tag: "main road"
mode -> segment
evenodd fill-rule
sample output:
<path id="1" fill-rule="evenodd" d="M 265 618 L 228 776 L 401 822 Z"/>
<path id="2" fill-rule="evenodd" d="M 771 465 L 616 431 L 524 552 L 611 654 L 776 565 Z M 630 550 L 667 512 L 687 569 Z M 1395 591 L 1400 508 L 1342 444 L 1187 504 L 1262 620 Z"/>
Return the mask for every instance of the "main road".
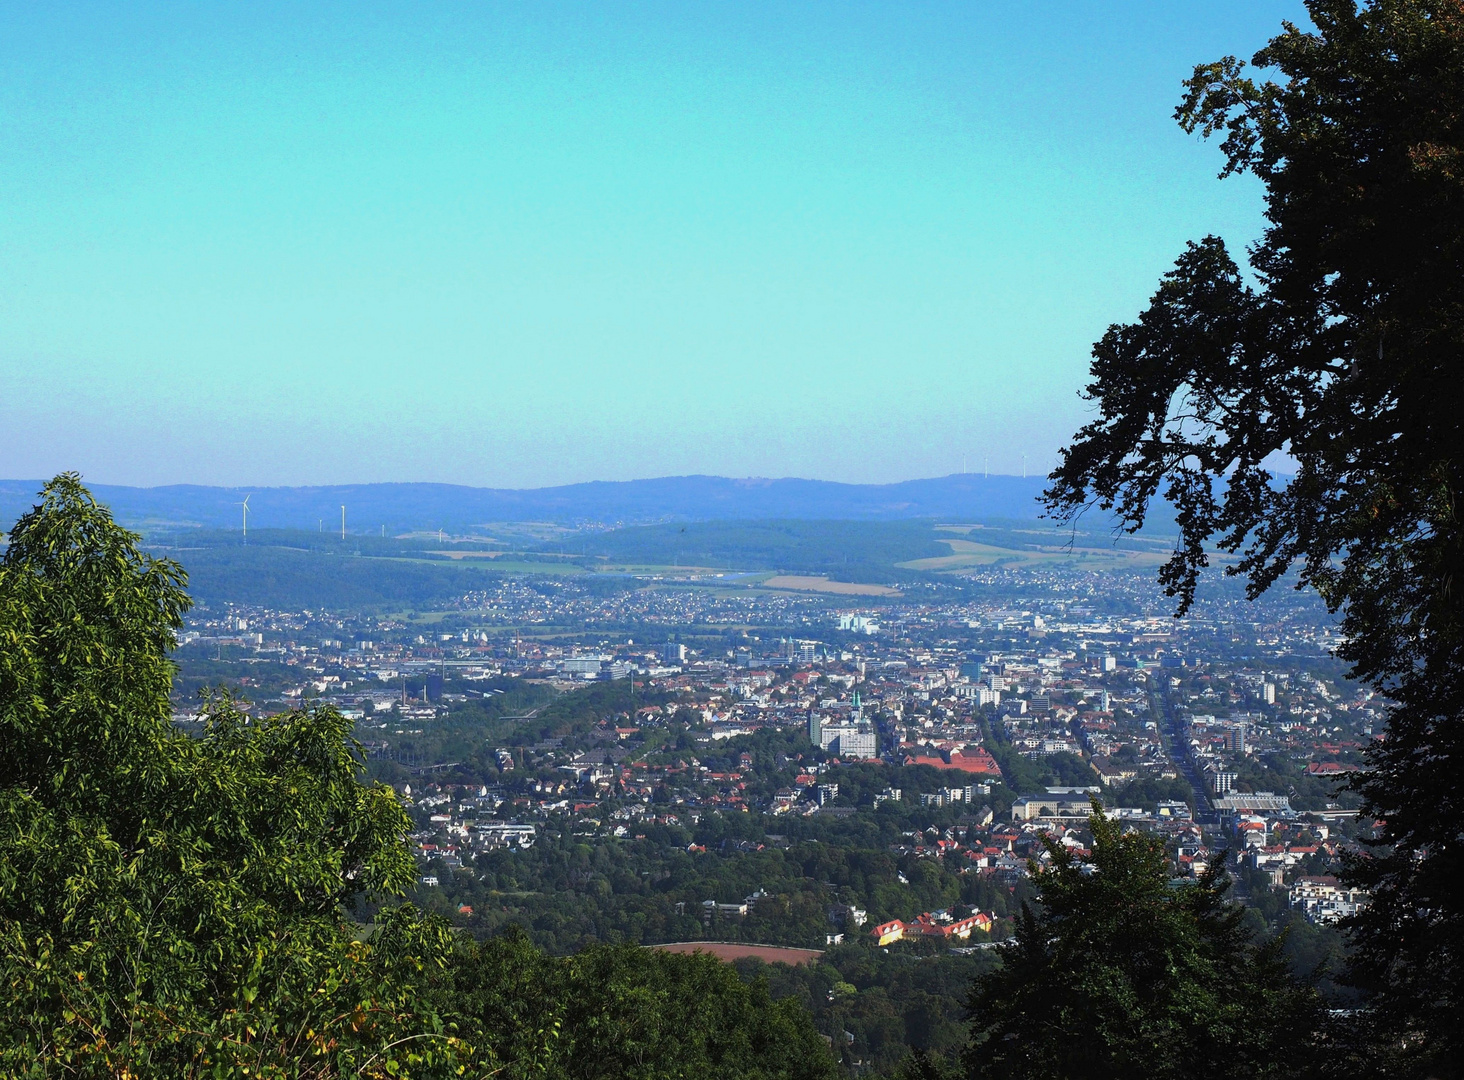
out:
<path id="1" fill-rule="evenodd" d="M 1173 700 L 1168 694 L 1151 691 L 1149 695 L 1150 712 L 1159 730 L 1162 742 L 1171 761 L 1180 775 L 1192 787 L 1195 820 L 1202 825 L 1219 825 L 1219 819 L 1213 808 L 1208 790 L 1201 778 L 1194 759 L 1191 747 L 1183 732 Z"/>

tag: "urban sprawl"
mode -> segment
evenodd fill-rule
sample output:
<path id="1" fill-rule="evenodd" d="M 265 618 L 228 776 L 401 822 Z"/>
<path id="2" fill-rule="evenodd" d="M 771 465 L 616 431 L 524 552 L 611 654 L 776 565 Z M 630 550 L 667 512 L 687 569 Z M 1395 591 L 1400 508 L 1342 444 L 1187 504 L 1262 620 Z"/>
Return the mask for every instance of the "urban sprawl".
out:
<path id="1" fill-rule="evenodd" d="M 250 673 L 234 680 L 266 710 L 309 701 L 329 702 L 355 723 L 365 753 L 416 814 L 422 890 L 429 893 L 489 856 L 512 858 L 552 835 L 594 843 L 631 843 L 674 834 L 692 860 L 707 851 L 697 831 L 716 814 L 763 823 L 712 851 L 786 849 L 821 823 L 867 816 L 904 826 L 883 845 L 897 868 L 932 859 L 953 874 L 1011 892 L 1052 857 L 1051 843 L 1084 852 L 1095 801 L 1108 816 L 1165 838 L 1176 878 L 1192 877 L 1226 857 L 1243 901 L 1268 887 L 1311 923 L 1330 924 L 1367 901 L 1333 876 L 1342 852 L 1369 828 L 1343 784 L 1380 721 L 1381 701 L 1346 681 L 1330 652 L 1336 633 L 1312 597 L 1281 593 L 1255 605 L 1237 597 L 1203 600 L 1188 618 L 1173 619 L 1146 577 L 1035 570 L 973 574 L 961 599 L 833 597 L 656 577 L 606 597 L 566 580 L 508 578 L 431 619 L 245 609 L 198 612 L 179 642 L 183 673 L 207 661 Z M 820 939 L 783 943 L 832 946 L 858 935 L 881 947 L 919 936 L 967 947 L 1001 935 L 1000 914 L 973 905 L 870 913 L 868 897 L 844 890 Z M 561 695 L 601 688 L 593 721 L 558 734 L 533 733 L 542 706 L 507 717 L 486 708 L 518 686 Z M 747 895 L 672 899 L 681 930 L 723 939 L 772 894 L 755 888 Z M 435 734 L 476 715 L 497 718 L 495 744 L 432 761 Z M 452 913 L 470 923 L 473 905 L 462 903 Z"/>

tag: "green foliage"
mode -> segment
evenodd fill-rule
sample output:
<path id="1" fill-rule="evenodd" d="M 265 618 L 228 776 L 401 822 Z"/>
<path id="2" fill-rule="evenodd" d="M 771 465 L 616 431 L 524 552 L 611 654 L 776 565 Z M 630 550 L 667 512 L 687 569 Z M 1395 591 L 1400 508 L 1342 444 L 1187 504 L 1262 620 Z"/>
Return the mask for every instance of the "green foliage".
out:
<path id="1" fill-rule="evenodd" d="M 415 1012 L 413 987 L 447 962 L 452 945 L 443 925 L 402 908 L 385 914 L 374 936 L 359 942 L 343 906 L 358 898 L 400 894 L 414 873 L 402 840 L 409 821 L 388 789 L 360 786 L 345 721 L 331 709 L 313 709 L 261 720 L 246 717 L 228 698 L 210 702 L 206 735 L 196 741 L 174 731 L 170 722 L 168 650 L 188 602 L 177 566 L 145 557 L 70 475 L 48 484 L 41 505 L 17 524 L 0 570 L 0 726 L 7 752 L 0 761 L 0 1021 L 7 1034 L 0 1061 L 6 1075 L 232 1075 L 246 1063 L 261 1075 L 423 1074 L 463 1055 L 433 1016 Z M 405 1032 L 419 1037 L 399 1052 L 387 1048 Z"/>
<path id="2" fill-rule="evenodd" d="M 748 522 L 722 521 L 631 527 L 584 538 L 580 543 L 586 553 L 619 561 L 665 565 L 700 566 L 826 574 L 839 581 L 892 582 L 922 575 L 896 568 L 898 562 L 949 555 L 952 548 L 939 542 L 932 523 L 923 521 L 879 522 L 774 520 Z"/>
<path id="3" fill-rule="evenodd" d="M 644 1080 L 696 1080 L 708 1076 L 739 1080 L 829 1080 L 836 1075 L 834 1060 L 810 1023 L 807 1012 L 794 1000 L 773 1001 L 764 981 L 744 982 L 733 968 L 708 956 L 685 956 L 627 946 L 595 946 L 569 958 L 552 958 L 533 947 L 522 933 L 511 932 L 471 950 L 453 969 L 449 1000 L 464 1033 L 504 1064 L 503 1076 L 513 1078 L 547 1075 L 572 1080 L 607 1080 L 626 1076 Z"/>
<path id="4" fill-rule="evenodd" d="M 561 696 L 550 686 L 514 678 L 505 678 L 484 682 L 447 684 L 447 689 L 495 689 L 501 692 L 483 698 L 452 702 L 451 712 L 420 733 L 394 736 L 392 741 L 394 748 L 409 759 L 430 762 L 458 761 L 458 768 L 438 771 L 437 778 L 445 782 L 475 784 L 498 781 L 500 774 L 494 751 L 499 746 L 528 746 L 541 739 L 534 719 L 523 720 L 524 715 L 538 716 L 541 709 L 560 698 L 580 693 L 576 690 Z M 389 760 L 370 760 L 367 775 L 390 783 L 421 782 L 413 773 Z M 628 700 L 625 682 L 617 682 L 622 709 Z M 422 683 L 408 680 L 409 693 Z M 563 716 L 562 708 L 552 715 Z"/>
<path id="5" fill-rule="evenodd" d="M 618 719 L 623 712 L 628 720 L 633 709 L 665 704 L 672 700 L 672 694 L 659 690 L 633 689 L 629 680 L 606 680 L 594 682 L 558 696 L 537 712 L 531 722 L 519 726 L 520 737 L 536 738 L 584 736 L 600 719 Z"/>
<path id="6" fill-rule="evenodd" d="M 1288 794 L 1293 808 L 1301 811 L 1325 809 L 1329 804 L 1337 803 L 1350 808 L 1358 805 L 1361 800 L 1355 791 L 1348 790 L 1345 778 L 1307 776 L 1303 765 L 1287 755 L 1277 753 L 1255 758 L 1248 758 L 1237 762 L 1236 790 L 1241 791 L 1263 791 L 1284 792 Z"/>
<path id="7" fill-rule="evenodd" d="M 774 997 L 796 997 L 813 1015 L 819 1030 L 834 1036 L 847 1032 L 842 1049 L 846 1063 L 861 1061 L 881 1075 L 891 1075 L 913 1052 L 927 1056 L 932 1068 L 956 1063 L 967 1038 L 964 998 L 971 980 L 999 963 L 993 950 L 964 955 L 902 947 L 879 949 L 859 944 L 847 944 L 831 948 L 817 965 L 771 966 L 752 959 L 736 962 L 746 978 L 766 978 Z"/>
<path id="8" fill-rule="evenodd" d="M 1118 1078 L 1293 1077 L 1303 1073 L 1314 1050 L 1308 1037 L 1321 1020 L 1316 995 L 1291 980 L 1277 940 L 1258 948 L 1242 925 L 1243 908 L 1225 902 L 1219 862 L 1198 882 L 1172 887 L 1161 841 L 1142 833 L 1124 833 L 1102 815 L 1095 801 L 1090 823 L 1094 837 L 1091 860 L 1080 859 L 1055 841 L 1047 843 L 1052 865 L 1036 879 L 1040 907 L 1024 906 L 1015 941 L 1002 949 L 1003 967 L 978 978 L 969 999 L 974 1035 L 965 1060 L 969 1076 L 989 1078 Z"/>
<path id="9" fill-rule="evenodd" d="M 1182 541 L 1160 577 L 1187 608 L 1210 541 L 1242 557 L 1234 567 L 1255 597 L 1300 563 L 1300 579 L 1343 615 L 1341 655 L 1355 676 L 1395 700 L 1387 738 L 1369 750 L 1369 768 L 1354 780 L 1368 812 L 1384 822 L 1374 851 L 1347 871 L 1374 899 L 1355 921 L 1354 976 L 1374 990 L 1372 1019 L 1393 1025 L 1392 1042 L 1419 1048 L 1421 1073 L 1464 1060 L 1464 913 L 1460 733 L 1464 726 L 1464 533 L 1458 513 L 1464 491 L 1464 384 L 1459 367 L 1464 200 L 1464 18 L 1457 4 L 1430 0 L 1309 0 L 1310 30 L 1290 24 L 1252 60 L 1280 78 L 1257 82 L 1233 56 L 1196 68 L 1176 117 L 1187 131 L 1224 135 L 1225 173 L 1251 172 L 1265 185 L 1267 231 L 1250 251 L 1247 275 L 1216 236 L 1188 245 L 1136 323 L 1113 326 L 1094 348 L 1090 396 L 1099 416 L 1079 432 L 1046 494 L 1049 510 L 1070 518 L 1094 501 L 1137 529 L 1160 490 L 1177 509 Z M 1297 475 L 1282 483 L 1264 464 L 1282 454 L 1295 463 Z"/>
<path id="10" fill-rule="evenodd" d="M 827 912 L 834 903 L 850 903 L 868 910 L 870 920 L 911 919 L 922 912 L 966 903 L 1008 915 L 1009 894 L 973 874 L 959 874 L 959 865 L 844 842 L 796 842 L 787 848 L 738 849 L 721 820 L 698 824 L 695 834 L 680 826 L 635 825 L 645 840 L 590 839 L 544 830 L 530 850 L 480 853 L 467 871 L 438 873 L 440 888 L 420 891 L 419 902 L 451 916 L 464 903 L 475 911 L 465 925 L 476 934 L 496 933 L 511 925 L 524 926 L 536 943 L 554 952 L 571 952 L 601 941 L 647 944 L 703 938 L 819 948 L 832 929 Z M 702 901 L 736 902 L 760 890 L 766 893 L 746 916 L 702 922 Z M 692 853 L 684 849 L 693 838 L 710 850 Z M 779 818 L 777 827 L 792 831 L 801 823 Z M 736 823 L 748 815 L 712 815 Z"/>
<path id="11" fill-rule="evenodd" d="M 1011 744 L 1000 721 L 991 721 L 984 725 L 987 735 L 983 744 L 997 761 L 1002 771 L 1003 783 L 1019 795 L 1044 793 L 1048 785 L 1085 787 L 1098 784 L 1098 776 L 1088 762 L 1078 755 L 1067 753 L 1056 753 L 1036 759 L 1023 756 Z"/>
<path id="12" fill-rule="evenodd" d="M 1150 776 L 1141 776 L 1125 783 L 1114 785 L 1105 797 L 1105 801 L 1114 806 L 1143 808 L 1152 812 L 1156 809 L 1159 801 L 1177 801 L 1191 803 L 1195 796 L 1190 785 L 1182 779 L 1166 779 Z"/>

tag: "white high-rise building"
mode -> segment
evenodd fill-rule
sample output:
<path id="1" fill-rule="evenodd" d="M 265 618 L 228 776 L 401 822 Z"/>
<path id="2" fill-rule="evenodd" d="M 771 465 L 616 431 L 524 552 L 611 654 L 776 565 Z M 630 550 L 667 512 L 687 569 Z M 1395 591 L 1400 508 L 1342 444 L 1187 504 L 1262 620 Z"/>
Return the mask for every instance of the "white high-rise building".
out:
<path id="1" fill-rule="evenodd" d="M 861 729 L 842 728 L 836 742 L 835 751 L 840 758 L 869 759 L 878 758 L 878 735 L 867 725 L 861 725 Z"/>
<path id="2" fill-rule="evenodd" d="M 817 740 L 813 738 L 814 718 L 810 718 L 810 738 L 824 750 L 846 759 L 871 759 L 879 757 L 879 745 L 878 734 L 872 722 L 863 717 L 861 697 L 856 690 L 853 697 L 848 717 L 840 723 L 821 726 Z"/>

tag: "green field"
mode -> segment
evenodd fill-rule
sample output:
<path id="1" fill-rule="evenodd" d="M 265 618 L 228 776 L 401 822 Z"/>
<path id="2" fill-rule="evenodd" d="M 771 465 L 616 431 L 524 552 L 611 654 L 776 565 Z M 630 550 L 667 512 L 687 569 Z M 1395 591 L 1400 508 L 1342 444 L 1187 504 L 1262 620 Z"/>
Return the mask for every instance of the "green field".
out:
<path id="1" fill-rule="evenodd" d="M 1059 563 L 1088 570 L 1125 569 L 1135 568 L 1151 569 L 1162 564 L 1168 556 L 1158 552 L 1125 550 L 1092 546 L 1059 547 L 1054 544 L 1018 549 L 964 539 L 942 538 L 940 542 L 949 546 L 950 554 L 896 564 L 903 568 L 931 572 L 944 572 L 997 565 L 1014 567 L 1018 566 Z"/>

